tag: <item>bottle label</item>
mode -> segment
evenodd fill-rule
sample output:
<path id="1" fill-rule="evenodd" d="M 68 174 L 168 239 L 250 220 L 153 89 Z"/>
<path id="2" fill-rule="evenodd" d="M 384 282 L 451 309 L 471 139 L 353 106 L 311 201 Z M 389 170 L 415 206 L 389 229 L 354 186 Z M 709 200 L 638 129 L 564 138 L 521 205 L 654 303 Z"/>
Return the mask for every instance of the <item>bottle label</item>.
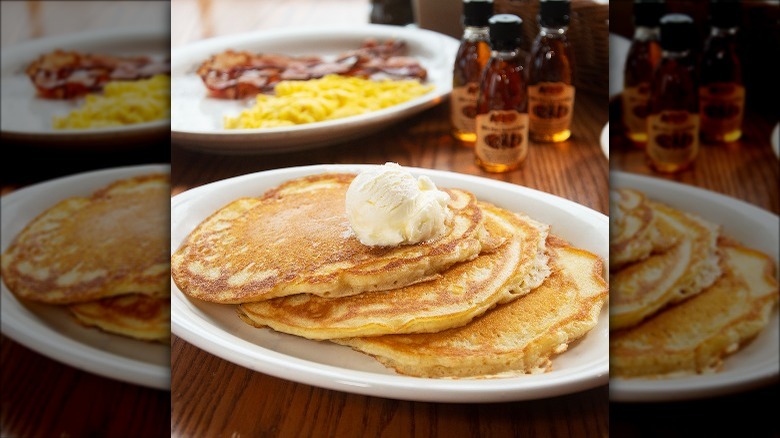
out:
<path id="1" fill-rule="evenodd" d="M 484 114 L 476 115 L 476 129 L 477 137 L 475 145 L 475 152 L 480 160 L 487 163 L 511 165 L 521 161 L 526 157 L 528 149 L 528 139 L 529 117 L 527 113 L 521 113 L 514 110 L 494 110 Z"/>
<path id="2" fill-rule="evenodd" d="M 699 147 L 699 115 L 682 110 L 670 110 L 648 115 L 648 139 L 646 150 L 649 157 L 657 163 L 665 163 L 669 164 L 678 163 L 686 163 L 693 160 L 697 155 Z"/>
<path id="3" fill-rule="evenodd" d="M 720 82 L 699 87 L 701 126 L 702 131 L 706 133 L 725 133 L 741 129 L 744 111 L 745 95 L 745 90 L 742 85 L 735 83 L 724 83 Z"/>
<path id="4" fill-rule="evenodd" d="M 462 132 L 475 132 L 475 126 L 476 108 L 479 89 L 479 84 L 475 82 L 471 82 L 461 87 L 454 87 L 451 93 L 451 121 L 455 129 Z"/>
<path id="5" fill-rule="evenodd" d="M 543 135 L 551 135 L 570 129 L 573 111 L 575 87 L 561 82 L 543 82 L 528 87 L 529 113 L 532 133 Z"/>
<path id="6" fill-rule="evenodd" d="M 650 84 L 643 81 L 638 86 L 625 88 L 622 93 L 623 121 L 628 131 L 634 133 L 647 133 L 647 117 L 649 112 Z"/>

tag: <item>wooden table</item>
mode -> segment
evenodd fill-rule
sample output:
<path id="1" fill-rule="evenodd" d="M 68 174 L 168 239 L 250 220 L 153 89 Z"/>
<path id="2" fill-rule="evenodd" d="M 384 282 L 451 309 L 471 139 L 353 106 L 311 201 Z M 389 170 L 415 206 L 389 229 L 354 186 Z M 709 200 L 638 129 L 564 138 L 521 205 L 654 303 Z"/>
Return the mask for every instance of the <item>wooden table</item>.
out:
<path id="1" fill-rule="evenodd" d="M 391 436 L 602 436 L 608 436 L 608 389 L 606 385 L 574 394 L 541 400 L 495 404 L 458 404 L 411 402 L 339 392 L 289 381 L 252 371 L 217 357 L 173 336 L 172 351 L 172 433 L 176 436 Z M 559 145 L 532 144 L 526 161 L 521 169 L 505 174 L 488 174 L 476 166 L 472 149 L 459 145 L 449 134 L 449 106 L 446 102 L 379 132 L 363 138 L 313 150 L 282 154 L 246 156 L 225 156 L 197 152 L 173 143 L 171 151 L 173 193 L 177 193 L 224 178 L 276 168 L 326 163 L 382 163 L 393 161 L 402 165 L 446 170 L 492 178 L 537 189 L 569 199 L 606 214 L 608 210 L 608 162 L 599 145 L 599 135 L 608 118 L 607 97 L 578 92 L 572 139 Z M 297 0 L 273 5 L 257 2 L 253 10 L 231 15 L 226 11 L 241 2 L 214 2 L 209 28 L 233 33 L 307 22 L 315 17 L 306 1 Z M 174 47 L 202 38 L 205 29 L 193 4 L 176 0 L 172 4 L 172 43 Z M 316 21 L 323 24 L 351 24 L 368 22 L 366 1 L 339 2 L 341 15 L 316 16 Z M 236 26 L 230 26 L 222 21 L 232 16 L 238 17 Z"/>
<path id="2" fill-rule="evenodd" d="M 0 437 L 161 437 L 170 436 L 170 392 L 130 384 L 88 373 L 48 358 L 2 335 L 0 342 L 2 349 L 2 366 L 0 390 L 2 397 L 2 417 L 0 421 Z M 139 2 L 31 2 L 2 2 L 2 49 L 34 38 L 51 37 L 84 31 L 123 27 L 158 25 L 162 29 L 167 29 L 169 2 L 147 3 L 140 7 Z M 169 162 L 170 146 L 166 136 L 132 149 L 113 150 L 111 144 L 106 144 L 105 150 L 63 149 L 54 144 L 4 143 L 0 192 L 4 195 L 35 183 L 73 174 L 112 167 Z"/>
<path id="3" fill-rule="evenodd" d="M 647 164 L 644 149 L 633 145 L 624 137 L 620 120 L 620 102 L 614 98 L 610 104 L 610 166 L 611 170 L 641 174 L 695 186 L 710 190 L 739 199 L 776 214 L 780 211 L 778 195 L 778 158 L 772 150 L 770 135 L 778 121 L 765 112 L 751 108 L 747 109 L 743 126 L 743 137 L 738 141 L 729 145 L 706 144 L 702 143 L 696 160 L 690 169 L 676 174 L 664 174 L 653 171 Z"/>

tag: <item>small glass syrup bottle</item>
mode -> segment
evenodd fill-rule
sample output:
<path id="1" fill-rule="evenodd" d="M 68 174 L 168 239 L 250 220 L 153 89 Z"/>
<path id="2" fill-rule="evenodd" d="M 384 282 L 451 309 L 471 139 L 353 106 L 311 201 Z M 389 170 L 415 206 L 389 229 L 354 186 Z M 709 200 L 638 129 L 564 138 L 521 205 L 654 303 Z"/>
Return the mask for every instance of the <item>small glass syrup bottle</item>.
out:
<path id="1" fill-rule="evenodd" d="M 736 36 L 739 26 L 741 14 L 740 5 L 736 0 L 711 0 L 710 7 L 711 31 L 705 43 L 700 66 L 699 93 L 701 125 L 701 141 L 708 143 L 725 143 L 737 141 L 743 133 L 741 129 L 745 103 L 745 90 L 742 80 L 741 63 L 736 50 Z"/>
<path id="2" fill-rule="evenodd" d="M 561 142 L 569 139 L 574 106 L 574 57 L 567 36 L 571 6 L 569 0 L 542 0 L 540 4 L 540 11 L 538 19 L 540 30 L 532 46 L 528 62 L 528 87 L 530 130 L 531 140 L 542 142 Z"/>
<path id="3" fill-rule="evenodd" d="M 482 75 L 477 105 L 475 156 L 477 165 L 489 172 L 507 172 L 519 167 L 527 155 L 529 123 L 527 109 L 528 104 L 527 91 L 521 53 L 519 48 L 522 29 L 522 18 L 511 14 L 498 14 L 489 19 L 489 28 L 492 52 L 491 57 Z"/>
<path id="4" fill-rule="evenodd" d="M 661 59 L 661 50 L 659 42 L 659 20 L 664 13 L 665 4 L 663 0 L 633 0 L 635 29 L 624 67 L 624 87 L 622 93 L 622 118 L 626 131 L 626 135 L 636 146 L 644 147 L 647 140 L 647 119 L 650 90 L 653 74 Z"/>
<path id="5" fill-rule="evenodd" d="M 455 60 L 453 71 L 453 89 L 451 95 L 451 113 L 452 135 L 466 146 L 473 146 L 476 139 L 475 116 L 479 85 L 482 73 L 491 55 L 488 20 L 493 14 L 493 0 L 464 0 L 463 5 L 463 21 L 464 31 Z"/>
<path id="6" fill-rule="evenodd" d="M 694 62 L 691 48 L 694 31 L 694 22 L 688 15 L 676 13 L 664 15 L 660 21 L 661 28 L 660 37 L 663 58 L 655 72 L 651 88 L 648 121 L 648 137 L 646 151 L 649 165 L 657 171 L 665 173 L 675 173 L 686 169 L 692 165 L 698 153 L 699 145 L 699 129 L 698 88 L 696 84 Z"/>

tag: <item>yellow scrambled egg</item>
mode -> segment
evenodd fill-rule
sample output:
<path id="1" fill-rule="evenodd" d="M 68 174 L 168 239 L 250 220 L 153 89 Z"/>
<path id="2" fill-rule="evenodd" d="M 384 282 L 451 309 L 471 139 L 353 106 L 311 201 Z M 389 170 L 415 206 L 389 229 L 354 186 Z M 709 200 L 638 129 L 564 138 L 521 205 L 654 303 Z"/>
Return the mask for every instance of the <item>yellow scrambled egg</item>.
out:
<path id="1" fill-rule="evenodd" d="M 388 80 L 378 81 L 334 75 L 329 75 L 322 78 L 303 81 L 281 81 L 275 87 L 275 95 L 258 95 L 255 104 L 250 108 L 243 111 L 236 117 L 224 117 L 224 126 L 228 129 L 255 128 L 269 128 L 296 125 L 335 119 L 356 115 L 378 110 L 402 103 L 422 95 L 432 90 L 434 86 L 424 85 L 415 80 Z"/>
<path id="2" fill-rule="evenodd" d="M 86 95 L 84 103 L 64 117 L 54 117 L 54 129 L 82 129 L 108 127 L 135 124 L 170 118 L 170 75 L 157 75 L 148 79 L 132 81 L 116 81 L 107 83 L 102 93 Z"/>

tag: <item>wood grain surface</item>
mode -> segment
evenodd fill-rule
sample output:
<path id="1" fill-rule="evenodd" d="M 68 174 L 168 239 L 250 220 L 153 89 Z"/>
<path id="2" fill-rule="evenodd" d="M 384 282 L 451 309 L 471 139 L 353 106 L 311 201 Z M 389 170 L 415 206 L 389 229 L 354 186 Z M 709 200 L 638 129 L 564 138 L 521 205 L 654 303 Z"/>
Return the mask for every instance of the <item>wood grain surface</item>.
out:
<path id="1" fill-rule="evenodd" d="M 702 144 L 693 166 L 688 170 L 675 174 L 664 174 L 655 172 L 648 166 L 644 149 L 633 145 L 624 136 L 620 117 L 621 107 L 619 99 L 613 99 L 610 103 L 610 169 L 661 178 L 710 190 L 745 201 L 776 214 L 780 211 L 778 195 L 778 158 L 772 150 L 770 135 L 777 122 L 765 112 L 748 107 L 744 118 L 742 139 L 731 144 Z"/>

